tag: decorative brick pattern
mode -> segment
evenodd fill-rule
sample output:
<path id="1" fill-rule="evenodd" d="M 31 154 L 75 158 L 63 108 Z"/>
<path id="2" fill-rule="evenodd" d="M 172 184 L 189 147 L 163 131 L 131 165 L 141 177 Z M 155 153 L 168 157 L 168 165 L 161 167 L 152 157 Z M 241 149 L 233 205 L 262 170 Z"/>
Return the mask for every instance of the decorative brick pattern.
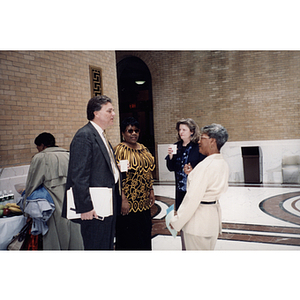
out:
<path id="1" fill-rule="evenodd" d="M 102 95 L 102 79 L 101 68 L 92 66 L 90 66 L 90 72 L 91 90 L 91 97 Z"/>

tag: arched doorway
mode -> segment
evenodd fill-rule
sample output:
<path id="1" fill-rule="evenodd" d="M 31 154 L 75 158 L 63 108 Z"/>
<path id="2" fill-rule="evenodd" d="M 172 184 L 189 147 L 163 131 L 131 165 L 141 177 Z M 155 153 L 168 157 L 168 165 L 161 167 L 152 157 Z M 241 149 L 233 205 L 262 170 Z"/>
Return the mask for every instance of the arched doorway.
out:
<path id="1" fill-rule="evenodd" d="M 135 118 L 139 121 L 141 129 L 139 140 L 139 142 L 145 145 L 155 158 L 155 147 L 154 136 L 153 115 L 152 92 L 151 74 L 147 66 L 140 58 L 132 56 L 124 59 L 117 63 L 118 91 L 119 103 L 120 123 L 125 118 L 131 116 Z"/>

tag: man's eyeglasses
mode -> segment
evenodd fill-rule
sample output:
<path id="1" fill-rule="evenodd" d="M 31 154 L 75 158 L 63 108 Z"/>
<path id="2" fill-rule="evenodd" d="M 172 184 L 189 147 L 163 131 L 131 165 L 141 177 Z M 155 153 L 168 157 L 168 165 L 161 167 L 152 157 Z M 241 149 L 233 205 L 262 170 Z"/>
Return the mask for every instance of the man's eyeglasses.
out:
<path id="1" fill-rule="evenodd" d="M 128 133 L 132 134 L 133 132 L 138 133 L 141 131 L 138 129 L 132 130 L 134 129 L 130 129 L 125 131 L 129 132 Z"/>

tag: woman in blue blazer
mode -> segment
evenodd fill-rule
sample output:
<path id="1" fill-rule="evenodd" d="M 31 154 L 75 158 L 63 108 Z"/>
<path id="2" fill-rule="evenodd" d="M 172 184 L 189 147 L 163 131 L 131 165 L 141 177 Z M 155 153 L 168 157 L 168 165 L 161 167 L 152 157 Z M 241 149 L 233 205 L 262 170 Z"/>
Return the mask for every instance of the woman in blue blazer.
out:
<path id="1" fill-rule="evenodd" d="M 187 175 L 184 170 L 186 168 L 190 171 L 201 161 L 207 156 L 199 153 L 199 148 L 198 143 L 200 136 L 200 131 L 198 126 L 193 119 L 189 118 L 179 120 L 176 125 L 176 129 L 178 134 L 178 141 L 174 144 L 178 147 L 175 155 L 171 145 L 168 149 L 168 154 L 165 159 L 166 159 L 166 165 L 169 171 L 174 171 L 175 177 L 176 190 L 175 199 L 175 209 L 178 210 L 181 203 L 186 193 Z M 184 241 L 182 236 L 182 248 L 185 249 Z"/>
<path id="2" fill-rule="evenodd" d="M 178 133 L 178 141 L 174 144 L 177 145 L 177 153 L 173 155 L 173 151 L 171 145 L 168 149 L 168 154 L 165 159 L 169 171 L 174 171 L 175 175 L 176 187 L 175 209 L 178 210 L 178 209 L 184 197 L 186 192 L 186 188 L 187 176 L 184 171 L 184 167 L 189 168 L 194 168 L 199 162 L 203 160 L 206 156 L 200 153 L 199 154 L 199 150 L 198 141 L 200 136 L 199 131 L 199 127 L 192 119 L 188 118 L 189 119 L 182 119 L 176 123 L 176 129 Z"/>

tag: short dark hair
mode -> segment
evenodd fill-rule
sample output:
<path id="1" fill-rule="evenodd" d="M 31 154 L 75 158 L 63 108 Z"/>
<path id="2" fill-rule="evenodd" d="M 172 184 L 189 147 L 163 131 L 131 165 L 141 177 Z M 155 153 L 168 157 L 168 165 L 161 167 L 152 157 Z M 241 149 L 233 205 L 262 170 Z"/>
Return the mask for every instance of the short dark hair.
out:
<path id="1" fill-rule="evenodd" d="M 140 126 L 138 121 L 133 117 L 128 117 L 122 121 L 120 126 L 121 130 L 121 132 L 123 132 L 124 133 L 127 127 L 127 126 L 132 125 L 130 126 L 134 126 L 139 129 L 140 129 Z"/>
<path id="2" fill-rule="evenodd" d="M 108 103 L 108 102 L 112 103 L 112 101 L 109 97 L 104 95 L 99 95 L 101 96 L 96 96 L 90 99 L 87 106 L 87 119 L 89 120 L 93 120 L 95 117 L 94 112 L 97 111 L 101 110 L 102 106 Z"/>
<path id="3" fill-rule="evenodd" d="M 53 135 L 51 133 L 43 132 L 36 137 L 34 142 L 37 146 L 41 146 L 41 144 L 44 144 L 44 146 L 49 147 L 55 147 L 55 139 Z"/>

